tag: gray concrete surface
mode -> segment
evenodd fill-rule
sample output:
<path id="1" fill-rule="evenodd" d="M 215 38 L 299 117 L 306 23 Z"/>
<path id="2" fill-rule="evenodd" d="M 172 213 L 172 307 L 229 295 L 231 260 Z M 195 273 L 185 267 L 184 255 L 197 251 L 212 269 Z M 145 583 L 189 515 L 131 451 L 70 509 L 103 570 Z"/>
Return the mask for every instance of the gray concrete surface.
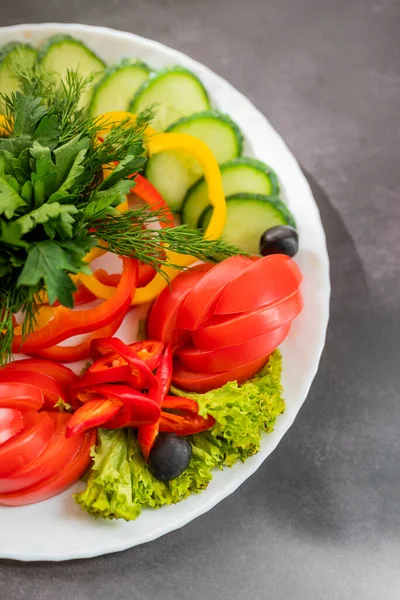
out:
<path id="1" fill-rule="evenodd" d="M 400 218 L 400 5 L 399 0 L 200 0 L 107 0 L 1 1 L 1 25 L 38 21 L 74 21 L 130 30 L 178 48 L 211 67 L 250 97 L 281 133 L 300 161 L 313 187 L 327 233 L 332 269 L 332 316 L 322 364 L 307 401 L 293 428 L 264 466 L 231 497 L 192 524 L 153 543 L 116 555 L 65 564 L 24 564 L 0 561 L 0 600 L 116 600 L 244 600 L 394 600 L 400 597 L 400 464 L 399 460 L 400 386 L 399 350 L 400 326 L 399 228 Z"/>

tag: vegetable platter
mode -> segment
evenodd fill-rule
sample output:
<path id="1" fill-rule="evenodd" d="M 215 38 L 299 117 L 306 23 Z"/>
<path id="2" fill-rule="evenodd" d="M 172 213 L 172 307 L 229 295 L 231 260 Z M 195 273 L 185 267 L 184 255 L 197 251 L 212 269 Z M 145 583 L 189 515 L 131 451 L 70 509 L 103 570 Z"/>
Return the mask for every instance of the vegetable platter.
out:
<path id="1" fill-rule="evenodd" d="M 329 313 L 329 264 L 323 228 L 310 188 L 293 156 L 269 123 L 243 95 L 204 66 L 174 50 L 132 34 L 82 25 L 42 24 L 0 28 L 0 275 L 1 279 L 0 458 L 0 557 L 24 560 L 62 560 L 88 557 L 119 551 L 157 538 L 189 522 L 228 496 L 263 463 L 292 424 L 310 388 L 323 349 Z"/>

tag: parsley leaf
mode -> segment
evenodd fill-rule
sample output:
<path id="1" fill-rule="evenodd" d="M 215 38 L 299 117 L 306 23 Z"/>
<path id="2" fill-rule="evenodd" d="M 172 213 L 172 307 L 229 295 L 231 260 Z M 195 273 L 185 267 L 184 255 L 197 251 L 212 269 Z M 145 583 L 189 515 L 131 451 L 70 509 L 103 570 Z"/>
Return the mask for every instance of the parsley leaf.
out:
<path id="1" fill-rule="evenodd" d="M 10 183 L 5 178 L 0 176 L 0 215 L 4 214 L 7 219 L 11 219 L 19 208 L 25 205 L 27 203 L 21 197 Z"/>
<path id="2" fill-rule="evenodd" d="M 81 270 L 81 264 L 80 260 L 76 260 L 76 255 L 67 251 L 54 241 L 47 240 L 36 243 L 28 253 L 27 259 L 18 279 L 18 286 L 22 286 L 35 287 L 42 282 L 46 285 L 50 305 L 53 304 L 58 297 L 61 303 L 70 308 L 73 308 L 73 292 L 76 291 L 76 287 L 66 272 L 77 273 Z"/>

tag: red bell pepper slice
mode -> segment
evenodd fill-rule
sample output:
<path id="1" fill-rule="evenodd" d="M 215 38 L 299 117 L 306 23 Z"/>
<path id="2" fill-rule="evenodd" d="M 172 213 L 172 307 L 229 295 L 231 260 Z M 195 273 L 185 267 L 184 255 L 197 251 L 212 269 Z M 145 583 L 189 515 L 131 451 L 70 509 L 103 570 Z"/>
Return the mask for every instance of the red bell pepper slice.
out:
<path id="1" fill-rule="evenodd" d="M 23 383 L 13 382 L 0 382 L 0 407 L 12 408 L 24 412 L 22 413 L 37 411 L 43 406 L 44 398 L 41 389 L 31 384 L 21 384 Z"/>
<path id="2" fill-rule="evenodd" d="M 130 382 L 132 386 L 138 389 L 146 388 L 149 389 L 157 385 L 156 379 L 147 363 L 142 360 L 133 348 L 125 344 L 119 338 L 103 338 L 93 340 L 91 346 L 91 353 L 93 358 L 101 356 L 107 360 L 109 368 L 113 368 L 122 367 L 128 365 L 131 371 L 130 378 Z M 94 373 L 96 370 L 96 362 L 87 372 Z M 86 379 L 84 375 L 79 386 L 85 385 L 81 383 Z M 104 368 L 103 363 L 100 363 L 100 369 Z M 118 379 L 113 379 L 110 381 L 118 381 Z"/>
<path id="3" fill-rule="evenodd" d="M 56 344 L 72 336 L 91 332 L 107 325 L 113 321 L 120 315 L 126 313 L 136 289 L 138 263 L 135 259 L 123 257 L 123 270 L 120 283 L 111 299 L 105 301 L 100 305 L 92 309 L 72 311 L 63 306 L 54 309 L 54 317 L 48 324 L 30 334 L 24 342 L 22 336 L 17 334 L 14 338 L 13 349 L 16 352 L 33 353 Z"/>
<path id="4" fill-rule="evenodd" d="M 127 312 L 123 312 L 114 321 L 102 328 L 95 331 L 89 335 L 87 339 L 76 345 L 63 346 L 57 345 L 37 351 L 35 354 L 45 359 L 56 360 L 63 363 L 68 363 L 75 362 L 89 358 L 91 341 L 96 338 L 109 337 L 115 334 L 119 328 Z"/>
<path id="5" fill-rule="evenodd" d="M 162 196 L 152 184 L 143 176 L 137 173 L 129 177 L 135 179 L 135 185 L 130 191 L 142 200 L 154 211 L 163 210 L 162 217 L 160 224 L 161 228 L 174 227 L 174 219 L 168 205 Z"/>
<path id="6" fill-rule="evenodd" d="M 137 288 L 144 287 L 154 278 L 156 273 L 155 269 L 149 265 L 140 261 L 139 262 L 138 275 Z M 98 281 L 104 285 L 109 286 L 116 286 L 120 283 L 121 273 L 112 273 L 110 274 L 103 269 L 99 269 L 94 272 L 94 275 Z"/>
<path id="7" fill-rule="evenodd" d="M 160 408 L 164 399 L 164 398 L 168 392 L 171 384 L 173 367 L 172 362 L 172 352 L 171 345 L 168 344 L 156 373 L 156 377 L 158 384 L 158 386 L 149 391 L 149 396 L 153 398 L 157 404 Z M 150 453 L 159 432 L 159 421 L 153 425 L 148 425 L 138 428 L 138 441 L 144 457 L 146 461 L 148 461 Z"/>
<path id="8" fill-rule="evenodd" d="M 76 284 L 77 290 L 73 295 L 74 299 L 74 306 L 83 305 L 81 304 L 86 304 L 95 300 L 96 300 L 96 296 L 86 288 L 82 282 L 78 281 Z M 59 306 L 60 304 L 58 300 L 51 306 Z"/>
<path id="9" fill-rule="evenodd" d="M 76 436 L 89 429 L 100 426 L 108 421 L 115 416 L 121 411 L 123 406 L 122 402 L 115 400 L 108 400 L 101 397 L 100 398 L 90 400 L 81 406 L 72 416 L 68 424 L 66 432 L 66 437 Z"/>
<path id="10" fill-rule="evenodd" d="M 9 408 L 0 408 L 0 445 L 6 442 L 13 437 L 18 433 L 24 428 L 24 424 L 21 411 L 15 409 Z"/>

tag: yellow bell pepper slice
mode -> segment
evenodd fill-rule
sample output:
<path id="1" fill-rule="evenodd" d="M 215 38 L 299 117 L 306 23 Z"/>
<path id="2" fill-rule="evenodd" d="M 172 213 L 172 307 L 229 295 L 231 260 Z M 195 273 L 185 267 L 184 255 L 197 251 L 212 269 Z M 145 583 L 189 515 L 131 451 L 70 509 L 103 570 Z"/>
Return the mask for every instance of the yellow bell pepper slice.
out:
<path id="1" fill-rule="evenodd" d="M 9 133 L 6 127 L 6 123 L 7 123 L 5 115 L 0 114 L 0 137 L 7 137 Z"/>

